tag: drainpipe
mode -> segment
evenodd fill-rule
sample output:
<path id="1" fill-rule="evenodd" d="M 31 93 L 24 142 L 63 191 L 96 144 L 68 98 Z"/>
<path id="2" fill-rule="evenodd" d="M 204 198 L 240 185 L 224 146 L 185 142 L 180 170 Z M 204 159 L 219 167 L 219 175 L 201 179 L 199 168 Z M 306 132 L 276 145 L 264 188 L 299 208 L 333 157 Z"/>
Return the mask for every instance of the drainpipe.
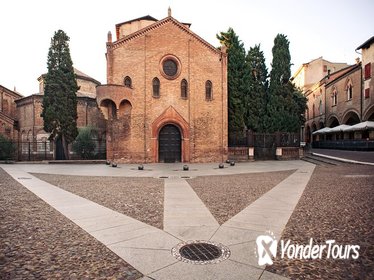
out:
<path id="1" fill-rule="evenodd" d="M 189 145 L 188 149 L 189 153 L 188 157 L 190 162 L 191 162 L 191 150 L 192 136 L 190 132 L 191 132 L 191 93 L 190 89 L 191 87 L 190 68 L 190 51 L 191 39 L 189 39 L 188 42 L 188 85 L 187 91 L 188 97 L 188 122 L 189 128 L 188 126 L 189 132 Z M 183 157 L 183 155 L 181 156 Z M 181 159 L 183 160 L 183 158 Z"/>
<path id="2" fill-rule="evenodd" d="M 363 97 L 364 93 L 363 90 L 363 86 L 364 80 L 362 74 L 362 62 L 361 60 L 360 75 L 360 119 L 361 123 L 363 121 L 362 117 L 363 113 Z M 356 48 L 355 52 L 361 56 L 362 59 L 362 53 L 360 53 Z M 359 61 L 359 58 L 357 58 L 357 61 Z"/>
<path id="3" fill-rule="evenodd" d="M 143 135 L 144 147 L 144 162 L 147 163 L 147 153 L 146 136 L 146 98 L 147 92 L 146 88 L 147 82 L 146 77 L 147 79 L 146 72 L 146 55 L 147 39 L 147 35 L 145 35 L 144 38 L 144 114 L 143 125 L 144 125 L 143 129 L 144 137 Z"/>
<path id="4" fill-rule="evenodd" d="M 33 142 L 36 138 L 35 133 L 35 95 L 32 95 L 33 109 Z"/>
<path id="5" fill-rule="evenodd" d="M 364 95 L 363 90 L 363 84 L 364 82 L 362 76 L 363 72 L 362 74 L 362 65 L 360 68 L 360 120 L 362 123 L 363 119 L 363 93 Z"/>

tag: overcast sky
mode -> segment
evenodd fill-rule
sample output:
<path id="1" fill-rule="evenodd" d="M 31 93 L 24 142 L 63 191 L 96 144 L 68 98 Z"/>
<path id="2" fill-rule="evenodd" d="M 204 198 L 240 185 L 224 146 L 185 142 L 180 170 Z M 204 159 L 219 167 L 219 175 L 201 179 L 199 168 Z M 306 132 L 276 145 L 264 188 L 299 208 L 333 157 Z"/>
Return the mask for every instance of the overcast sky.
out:
<path id="1" fill-rule="evenodd" d="M 278 33 L 286 34 L 290 42 L 290 49 L 294 72 L 301 64 L 321 56 L 332 62 L 344 62 L 352 64 L 359 55 L 354 51 L 358 46 L 374 35 L 374 0 L 368 0 L 241 0 L 131 0 L 104 0 L 100 1 L 76 0 L 57 1 L 53 0 L 9 0 L 0 2 L 0 29 L 1 33 L 0 54 L 0 84 L 13 90 L 16 85 L 17 91 L 26 96 L 38 92 L 37 78 L 47 71 L 46 62 L 51 38 L 56 30 L 63 29 L 70 38 L 70 49 L 74 67 L 91 76 L 102 83 L 106 83 L 106 72 L 105 47 L 108 30 L 114 32 L 115 24 L 147 15 L 160 19 L 166 18 L 168 6 L 172 8 L 172 16 L 182 22 L 192 23 L 191 30 L 215 46 L 220 45 L 215 35 L 232 27 L 244 44 L 246 49 L 260 43 L 269 67 L 272 59 L 271 51 L 274 38 Z"/>

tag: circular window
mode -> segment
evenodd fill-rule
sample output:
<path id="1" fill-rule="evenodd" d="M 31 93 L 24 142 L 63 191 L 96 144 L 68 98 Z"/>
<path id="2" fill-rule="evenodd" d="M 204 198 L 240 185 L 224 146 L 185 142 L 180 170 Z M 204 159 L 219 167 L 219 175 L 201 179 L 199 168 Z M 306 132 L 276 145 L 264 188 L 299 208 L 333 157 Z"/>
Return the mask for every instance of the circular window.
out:
<path id="1" fill-rule="evenodd" d="M 168 59 L 163 62 L 163 70 L 166 75 L 171 77 L 176 75 L 177 73 L 178 68 L 177 64 L 174 60 L 170 59 Z"/>
<path id="2" fill-rule="evenodd" d="M 179 60 L 175 57 L 170 55 L 166 55 L 161 61 L 160 68 L 161 71 L 160 71 L 163 76 L 168 79 L 174 79 L 178 77 L 180 73 L 181 69 Z"/>

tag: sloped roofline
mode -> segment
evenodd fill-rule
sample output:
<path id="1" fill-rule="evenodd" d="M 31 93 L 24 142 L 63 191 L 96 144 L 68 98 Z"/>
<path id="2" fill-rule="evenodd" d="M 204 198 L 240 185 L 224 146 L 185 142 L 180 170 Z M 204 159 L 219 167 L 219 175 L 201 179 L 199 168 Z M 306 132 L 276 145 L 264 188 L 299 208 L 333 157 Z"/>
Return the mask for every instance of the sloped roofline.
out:
<path id="1" fill-rule="evenodd" d="M 323 61 L 324 61 L 331 64 L 347 64 L 344 62 L 332 62 L 323 58 L 323 56 L 321 56 L 319 57 L 311 60 L 311 61 L 303 63 L 295 72 L 292 77 L 295 78 L 299 72 L 303 69 L 303 67 L 308 65 L 320 59 Z"/>
<path id="2" fill-rule="evenodd" d="M 20 98 L 24 97 L 23 95 L 15 91 L 9 89 L 4 86 L 0 85 L 0 89 L 1 88 L 6 91 L 10 94 L 16 96 L 14 97 L 18 97 Z"/>
<path id="3" fill-rule="evenodd" d="M 344 68 L 330 74 L 330 76 L 335 76 L 332 80 L 327 82 L 326 85 L 326 87 L 330 85 L 334 82 L 335 82 L 343 77 L 348 74 L 361 68 L 361 62 L 356 64 L 350 65 Z M 321 80 L 322 81 L 324 78 Z"/>
<path id="4" fill-rule="evenodd" d="M 181 23 L 172 17 L 170 16 L 163 19 L 143 28 L 120 39 L 116 41 L 111 44 L 107 44 L 107 47 L 111 49 L 115 49 L 119 47 L 124 44 L 124 43 L 136 38 L 140 37 L 147 33 L 164 25 L 170 22 L 174 24 L 183 31 L 190 35 L 196 39 L 205 46 L 212 51 L 216 53 L 221 53 L 221 51 L 209 43 L 193 32 L 182 23 Z"/>
<path id="5" fill-rule="evenodd" d="M 143 20 L 148 20 L 157 22 L 158 20 L 155 18 L 149 15 L 147 15 L 142 17 L 141 17 L 127 21 L 121 23 L 115 24 L 116 28 L 121 26 L 122 25 L 136 21 Z"/>
<path id="6" fill-rule="evenodd" d="M 370 45 L 374 43 L 374 36 L 373 36 L 370 38 L 358 47 L 355 49 L 357 50 L 370 47 Z"/>
<path id="7" fill-rule="evenodd" d="M 84 80 L 90 81 L 93 82 L 98 85 L 101 85 L 101 83 L 93 78 L 89 76 L 81 71 L 74 67 L 74 74 L 75 74 L 77 78 Z M 44 79 L 47 73 L 45 73 L 41 75 L 36 79 L 39 81 L 42 79 Z"/>

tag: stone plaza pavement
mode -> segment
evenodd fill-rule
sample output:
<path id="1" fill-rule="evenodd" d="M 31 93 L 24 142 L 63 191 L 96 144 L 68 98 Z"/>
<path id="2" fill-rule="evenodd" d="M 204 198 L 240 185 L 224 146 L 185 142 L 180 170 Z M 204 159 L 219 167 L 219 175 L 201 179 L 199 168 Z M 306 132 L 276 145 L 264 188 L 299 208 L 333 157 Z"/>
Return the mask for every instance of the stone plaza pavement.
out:
<path id="1" fill-rule="evenodd" d="M 136 165 L 119 165 L 116 169 L 105 165 L 39 164 L 17 164 L 0 166 L 16 180 L 98 240 L 123 259 L 145 275 L 142 279 L 287 279 L 264 270 L 264 266 L 258 266 L 255 250 L 256 237 L 271 231 L 278 240 L 314 170 L 315 165 L 302 161 L 266 161 L 262 162 L 239 163 L 235 166 L 219 169 L 217 164 L 189 164 L 189 171 L 182 171 L 183 164 L 147 164 L 141 172 Z M 107 208 L 38 179 L 29 173 L 38 173 L 95 176 L 149 177 L 164 178 L 164 231 Z M 268 192 L 223 224 L 219 224 L 185 179 L 189 177 L 212 175 L 223 175 L 259 172 L 283 171 L 284 170 L 297 170 Z M 203 240 L 221 243 L 229 248 L 231 254 L 228 259 L 218 263 L 201 265 L 187 263 L 177 260 L 171 253 L 172 248 L 184 241 Z"/>

